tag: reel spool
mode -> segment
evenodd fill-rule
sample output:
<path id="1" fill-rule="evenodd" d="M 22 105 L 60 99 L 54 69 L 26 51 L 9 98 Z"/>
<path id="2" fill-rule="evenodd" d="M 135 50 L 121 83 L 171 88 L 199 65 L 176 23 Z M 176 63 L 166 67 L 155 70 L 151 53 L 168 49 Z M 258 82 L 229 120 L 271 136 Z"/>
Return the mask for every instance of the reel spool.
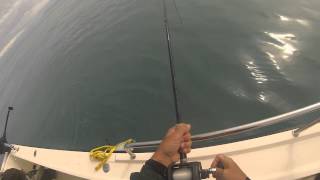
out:
<path id="1" fill-rule="evenodd" d="M 210 174 L 212 175 L 216 172 L 216 168 L 202 169 L 201 163 L 199 162 L 181 162 L 178 164 L 174 164 L 168 167 L 168 180 L 198 180 L 205 179 L 209 178 Z"/>

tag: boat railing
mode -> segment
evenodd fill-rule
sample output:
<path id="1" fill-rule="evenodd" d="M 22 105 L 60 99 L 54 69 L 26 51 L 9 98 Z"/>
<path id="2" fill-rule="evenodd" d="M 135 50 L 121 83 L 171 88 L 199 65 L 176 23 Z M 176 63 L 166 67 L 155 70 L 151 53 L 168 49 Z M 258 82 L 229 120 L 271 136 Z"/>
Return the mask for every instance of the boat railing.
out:
<path id="1" fill-rule="evenodd" d="M 311 122 L 296 129 L 292 131 L 292 133 L 294 137 L 298 137 L 300 134 L 302 132 L 317 124 L 318 123 L 320 123 L 320 118 L 317 119 Z"/>
<path id="2" fill-rule="evenodd" d="M 251 123 L 246 124 L 234 127 L 216 131 L 200 134 L 192 136 L 192 141 L 195 142 L 205 141 L 210 140 L 217 139 L 228 136 L 234 135 L 253 130 L 273 125 L 291 120 L 295 118 L 320 109 L 320 102 L 313 104 L 296 110 L 272 117 Z M 126 150 L 128 153 L 128 149 L 133 150 L 140 150 L 150 148 L 156 148 L 162 141 L 158 140 L 156 141 L 137 142 L 126 145 Z M 308 124 L 294 130 L 293 134 L 296 138 L 303 131 L 320 122 L 320 118 L 315 120 Z"/>

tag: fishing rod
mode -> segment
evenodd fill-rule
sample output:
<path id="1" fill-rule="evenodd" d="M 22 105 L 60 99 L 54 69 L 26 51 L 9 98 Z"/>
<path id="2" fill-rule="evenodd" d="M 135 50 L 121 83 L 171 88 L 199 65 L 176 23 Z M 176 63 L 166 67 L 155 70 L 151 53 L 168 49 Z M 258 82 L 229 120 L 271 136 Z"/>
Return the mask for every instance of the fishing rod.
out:
<path id="1" fill-rule="evenodd" d="M 0 154 L 3 154 L 7 152 L 11 152 L 12 149 L 15 149 L 15 147 L 8 143 L 6 136 L 8 122 L 9 120 L 10 113 L 13 109 L 13 107 L 8 107 L 8 111 L 7 114 L 4 128 L 3 135 L 0 139 Z"/>
<path id="2" fill-rule="evenodd" d="M 174 59 L 172 46 L 171 37 L 168 19 L 166 3 L 165 0 L 162 0 L 163 7 L 164 25 L 166 37 L 167 47 L 169 60 L 170 68 L 171 81 L 173 94 L 175 111 L 176 121 L 177 125 L 179 123 L 181 123 L 181 116 L 179 110 L 177 93 L 176 80 L 175 70 L 174 65 Z"/>
<path id="3" fill-rule="evenodd" d="M 10 113 L 13 109 L 13 107 L 8 107 L 8 110 L 6 118 L 4 130 L 3 135 L 4 136 L 1 136 L 6 138 L 6 134 L 8 122 L 10 114 Z"/>
<path id="4" fill-rule="evenodd" d="M 181 123 L 181 117 L 179 109 L 177 93 L 176 80 L 175 70 L 174 65 L 174 61 L 173 50 L 172 46 L 170 29 L 169 25 L 167 8 L 165 0 L 162 0 L 163 10 L 164 26 L 166 37 L 167 47 L 169 60 L 170 70 L 171 80 L 172 90 L 173 94 L 175 111 L 176 121 L 177 124 Z M 187 158 L 185 153 L 180 152 L 180 160 L 182 161 L 186 161 Z"/>
<path id="5" fill-rule="evenodd" d="M 209 178 L 210 174 L 212 175 L 216 172 L 216 168 L 202 169 L 201 163 L 199 162 L 188 162 L 186 153 L 184 153 L 179 150 L 180 156 L 180 163 L 170 165 L 168 168 L 168 180 L 197 180 Z M 170 71 L 172 88 L 174 103 L 176 119 L 176 124 L 181 123 L 181 117 L 179 109 L 178 102 L 176 82 L 176 78 L 174 64 L 174 58 L 173 53 L 172 42 L 167 12 L 166 0 L 162 0 L 163 8 L 164 27 L 166 36 L 167 47 L 170 67 Z M 176 3 L 175 0 L 173 0 L 176 8 L 177 9 Z"/>

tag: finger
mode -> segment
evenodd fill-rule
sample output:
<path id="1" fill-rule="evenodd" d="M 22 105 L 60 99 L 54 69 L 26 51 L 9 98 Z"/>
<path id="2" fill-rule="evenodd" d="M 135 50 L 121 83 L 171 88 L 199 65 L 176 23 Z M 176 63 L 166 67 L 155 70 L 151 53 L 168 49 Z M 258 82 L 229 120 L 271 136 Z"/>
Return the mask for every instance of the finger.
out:
<path id="1" fill-rule="evenodd" d="M 190 133 L 186 133 L 183 137 L 183 139 L 185 142 L 190 141 L 191 141 L 191 134 Z"/>
<path id="2" fill-rule="evenodd" d="M 218 160 L 216 164 L 215 163 L 215 167 L 226 169 L 231 167 L 234 163 L 234 161 L 229 157 L 222 154 L 218 155 L 217 156 Z"/>
<path id="3" fill-rule="evenodd" d="M 181 129 L 187 129 L 184 131 L 189 131 L 191 129 L 191 125 L 190 124 L 182 123 L 178 123 L 180 124 L 176 124 L 175 128 L 176 126 L 176 130 L 179 129 L 183 128 Z"/>
<path id="4" fill-rule="evenodd" d="M 175 127 L 171 127 L 167 132 L 166 136 L 167 136 L 171 135 L 175 130 Z"/>
<path id="5" fill-rule="evenodd" d="M 186 148 L 182 150 L 184 151 L 182 152 L 186 153 L 186 154 L 191 152 L 191 148 Z"/>
<path id="6" fill-rule="evenodd" d="M 216 168 L 219 162 L 220 163 L 226 164 L 224 163 L 225 161 L 225 155 L 219 154 L 218 156 L 217 154 L 214 160 L 211 165 L 211 167 Z"/>
<path id="7" fill-rule="evenodd" d="M 216 170 L 214 174 L 213 175 L 214 178 L 219 179 L 223 179 L 224 175 L 224 170 L 219 168 L 216 168 Z"/>
<path id="8" fill-rule="evenodd" d="M 181 144 L 181 147 L 182 149 L 187 148 L 191 148 L 192 144 L 192 142 L 190 141 L 186 142 L 185 142 Z"/>
<path id="9" fill-rule="evenodd" d="M 220 155 L 216 155 L 214 159 L 211 164 L 211 168 L 216 168 L 217 165 L 220 160 L 218 157 Z"/>
<path id="10" fill-rule="evenodd" d="M 181 124 L 177 124 L 175 130 L 178 134 L 182 136 L 183 134 L 184 136 L 184 134 L 189 132 L 191 128 L 191 125 L 182 123 Z"/>

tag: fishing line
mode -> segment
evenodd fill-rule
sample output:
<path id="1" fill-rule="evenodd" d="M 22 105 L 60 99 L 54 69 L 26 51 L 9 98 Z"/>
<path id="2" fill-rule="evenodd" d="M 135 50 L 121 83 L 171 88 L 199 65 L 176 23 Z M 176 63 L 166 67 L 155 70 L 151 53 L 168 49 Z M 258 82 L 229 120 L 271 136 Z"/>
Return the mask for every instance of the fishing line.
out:
<path id="1" fill-rule="evenodd" d="M 176 0 L 173 0 L 174 6 L 178 16 L 180 23 L 181 24 L 183 24 L 182 18 L 179 10 L 178 11 Z"/>

